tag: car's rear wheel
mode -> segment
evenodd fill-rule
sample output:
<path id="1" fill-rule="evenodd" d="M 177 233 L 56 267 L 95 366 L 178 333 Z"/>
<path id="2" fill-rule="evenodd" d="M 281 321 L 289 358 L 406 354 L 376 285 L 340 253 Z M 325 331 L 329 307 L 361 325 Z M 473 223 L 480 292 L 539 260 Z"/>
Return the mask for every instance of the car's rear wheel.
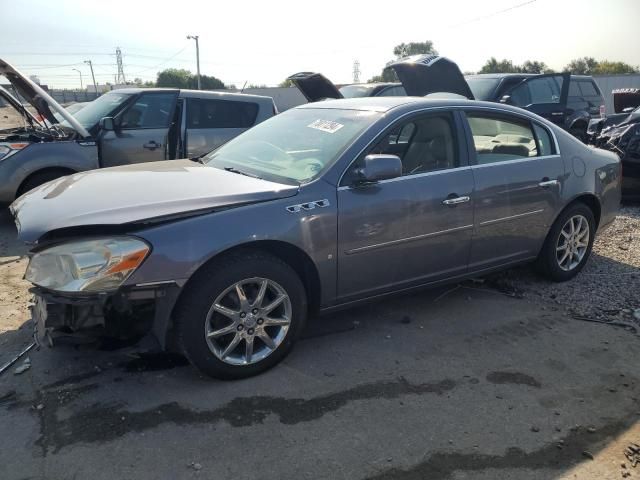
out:
<path id="1" fill-rule="evenodd" d="M 223 379 L 242 378 L 258 374 L 274 366 L 287 355 L 304 327 L 307 311 L 306 293 L 303 284 L 294 270 L 282 260 L 265 253 L 254 252 L 232 255 L 204 267 L 189 284 L 175 311 L 175 319 L 178 339 L 187 358 L 200 370 L 210 376 Z"/>
<path id="2" fill-rule="evenodd" d="M 16 198 L 48 182 L 73 173 L 72 171 L 59 169 L 53 169 L 34 173 L 21 184 L 16 194 Z"/>
<path id="3" fill-rule="evenodd" d="M 575 203 L 562 212 L 553 225 L 550 231 L 538 258 L 538 266 L 542 273 L 552 280 L 561 282 L 566 281 L 576 276 L 584 266 L 587 261 L 592 249 L 596 228 L 595 220 L 592 210 L 583 203 Z"/>

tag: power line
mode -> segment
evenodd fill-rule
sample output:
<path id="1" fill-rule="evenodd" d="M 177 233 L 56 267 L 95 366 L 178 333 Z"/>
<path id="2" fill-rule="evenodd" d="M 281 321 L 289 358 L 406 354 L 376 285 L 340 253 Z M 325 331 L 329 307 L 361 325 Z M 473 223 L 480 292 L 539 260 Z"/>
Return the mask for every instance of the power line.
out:
<path id="1" fill-rule="evenodd" d="M 528 1 L 517 4 L 507 8 L 484 15 L 465 21 L 455 24 L 448 26 L 451 28 L 462 26 L 471 23 L 489 18 L 500 14 L 520 8 L 533 3 L 538 0 L 528 0 Z"/>

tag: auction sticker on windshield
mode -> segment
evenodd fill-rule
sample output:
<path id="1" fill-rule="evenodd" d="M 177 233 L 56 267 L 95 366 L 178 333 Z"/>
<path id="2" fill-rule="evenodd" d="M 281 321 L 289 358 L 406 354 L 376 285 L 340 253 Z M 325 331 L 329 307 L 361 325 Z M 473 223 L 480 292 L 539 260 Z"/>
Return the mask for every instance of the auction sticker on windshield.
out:
<path id="1" fill-rule="evenodd" d="M 319 119 L 308 125 L 308 127 L 323 131 L 329 133 L 334 133 L 343 127 L 344 125 L 337 122 L 327 120 L 323 120 Z"/>

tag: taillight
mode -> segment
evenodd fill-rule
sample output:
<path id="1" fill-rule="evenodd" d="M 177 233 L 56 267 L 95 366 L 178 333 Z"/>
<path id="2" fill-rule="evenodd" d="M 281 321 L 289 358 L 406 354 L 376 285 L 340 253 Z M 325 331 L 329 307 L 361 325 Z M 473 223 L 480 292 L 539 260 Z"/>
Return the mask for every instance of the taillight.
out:
<path id="1" fill-rule="evenodd" d="M 600 117 L 603 118 L 605 117 L 605 106 L 603 103 L 599 108 Z"/>

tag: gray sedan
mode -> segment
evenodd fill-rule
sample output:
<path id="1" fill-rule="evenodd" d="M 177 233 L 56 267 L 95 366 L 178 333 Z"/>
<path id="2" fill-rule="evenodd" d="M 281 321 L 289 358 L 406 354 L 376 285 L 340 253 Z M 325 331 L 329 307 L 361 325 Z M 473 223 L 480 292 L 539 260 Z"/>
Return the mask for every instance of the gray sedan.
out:
<path id="1" fill-rule="evenodd" d="M 339 308 L 395 292 L 450 282 L 532 261 L 550 280 L 568 281 L 581 270 L 589 257 L 595 235 L 614 220 L 620 201 L 621 164 L 615 154 L 585 146 L 564 131 L 536 115 L 518 108 L 482 102 L 393 97 L 329 101 L 301 106 L 262 123 L 195 162 L 187 160 L 156 162 L 80 173 L 51 182 L 22 196 L 12 206 L 21 239 L 34 244 L 25 277 L 35 285 L 37 338 L 52 344 L 60 337 L 91 333 L 131 338 L 152 332 L 165 348 L 180 349 L 197 368 L 216 378 L 238 378 L 260 373 L 282 360 L 300 335 L 309 313 Z"/>

